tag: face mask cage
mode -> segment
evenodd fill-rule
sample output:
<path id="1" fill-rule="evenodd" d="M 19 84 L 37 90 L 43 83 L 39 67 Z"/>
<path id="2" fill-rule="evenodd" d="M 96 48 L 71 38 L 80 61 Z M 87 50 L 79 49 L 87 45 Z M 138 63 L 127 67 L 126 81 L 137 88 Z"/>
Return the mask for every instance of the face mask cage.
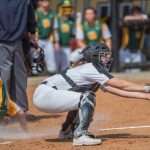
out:
<path id="1" fill-rule="evenodd" d="M 112 55 L 112 53 L 110 52 L 101 52 L 100 51 L 98 60 L 100 64 L 101 65 L 106 69 L 104 70 L 109 71 L 113 60 Z"/>
<path id="2" fill-rule="evenodd" d="M 40 73 L 43 72 L 44 68 L 44 59 L 45 55 L 44 54 L 44 50 L 40 47 L 38 46 L 35 48 L 39 50 L 35 53 L 35 52 L 34 50 L 31 54 L 33 57 L 33 61 L 32 59 L 33 63 L 35 63 L 36 70 Z"/>

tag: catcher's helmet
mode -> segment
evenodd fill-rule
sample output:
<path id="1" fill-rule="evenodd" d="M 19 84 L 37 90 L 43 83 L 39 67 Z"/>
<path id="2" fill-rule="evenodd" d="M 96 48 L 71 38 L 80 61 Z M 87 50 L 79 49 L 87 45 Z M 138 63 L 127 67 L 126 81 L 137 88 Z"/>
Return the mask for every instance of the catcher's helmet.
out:
<path id="1" fill-rule="evenodd" d="M 110 50 L 107 45 L 97 42 L 91 42 L 88 46 L 81 51 L 82 56 L 83 54 L 83 59 L 88 62 L 91 62 L 95 64 L 99 65 L 107 71 L 109 71 L 110 67 L 112 63 L 112 54 Z"/>
<path id="2" fill-rule="evenodd" d="M 32 43 L 31 42 L 31 47 L 34 47 L 32 48 L 37 49 L 32 52 L 33 53 L 32 57 L 32 61 L 34 65 L 33 67 L 32 65 L 32 70 L 34 66 L 34 70 L 35 70 L 39 73 L 43 72 L 44 68 L 44 59 L 45 55 L 44 54 L 44 50 L 40 47 L 39 46 Z"/>

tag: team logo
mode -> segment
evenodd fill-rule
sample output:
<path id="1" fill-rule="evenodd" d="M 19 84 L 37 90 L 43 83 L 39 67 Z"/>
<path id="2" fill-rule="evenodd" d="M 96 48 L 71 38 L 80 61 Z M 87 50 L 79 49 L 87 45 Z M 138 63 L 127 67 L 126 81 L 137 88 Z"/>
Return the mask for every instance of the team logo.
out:
<path id="1" fill-rule="evenodd" d="M 87 33 L 89 34 L 87 35 L 90 41 L 91 40 L 96 40 L 98 38 L 96 32 L 95 31 L 91 31 Z"/>
<path id="2" fill-rule="evenodd" d="M 142 34 L 141 36 L 141 32 L 137 31 L 136 33 L 136 37 L 137 39 L 141 38 Z"/>
<path id="3" fill-rule="evenodd" d="M 51 23 L 49 19 L 45 19 L 44 18 L 43 23 L 44 28 L 49 28 L 51 25 Z"/>
<path id="4" fill-rule="evenodd" d="M 64 34 L 65 33 L 69 32 L 70 28 L 68 24 L 62 24 L 61 26 L 61 30 Z"/>

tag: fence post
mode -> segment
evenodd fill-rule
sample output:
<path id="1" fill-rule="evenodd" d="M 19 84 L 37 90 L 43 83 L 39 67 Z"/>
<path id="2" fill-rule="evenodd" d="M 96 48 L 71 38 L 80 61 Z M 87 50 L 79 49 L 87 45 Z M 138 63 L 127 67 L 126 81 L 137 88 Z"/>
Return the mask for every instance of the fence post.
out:
<path id="1" fill-rule="evenodd" d="M 90 5 L 90 0 L 84 0 L 84 8 L 91 6 Z"/>
<path id="2" fill-rule="evenodd" d="M 113 62 L 112 71 L 114 72 L 118 72 L 119 70 L 119 32 L 118 34 L 119 30 L 119 26 L 118 24 L 119 18 L 118 20 L 119 16 L 118 18 L 119 11 L 118 13 L 119 7 L 119 0 L 111 0 L 111 16 L 112 24 L 111 22 L 112 36 L 112 49 L 114 61 Z"/>

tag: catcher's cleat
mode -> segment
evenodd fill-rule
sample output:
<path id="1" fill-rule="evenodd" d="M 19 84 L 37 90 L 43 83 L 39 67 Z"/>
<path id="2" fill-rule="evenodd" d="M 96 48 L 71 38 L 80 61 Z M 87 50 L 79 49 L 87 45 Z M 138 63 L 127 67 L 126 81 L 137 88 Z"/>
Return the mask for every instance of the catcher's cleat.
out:
<path id="1" fill-rule="evenodd" d="M 98 145 L 102 143 L 102 140 L 100 139 L 96 139 L 95 136 L 92 135 L 87 133 L 83 133 L 85 134 L 82 134 L 82 136 L 74 138 L 73 141 L 73 146 L 87 146 L 94 145 Z"/>
<path id="2" fill-rule="evenodd" d="M 59 135 L 59 139 L 65 140 L 72 139 L 73 139 L 73 133 L 71 127 L 70 127 L 65 131 L 60 130 Z"/>

